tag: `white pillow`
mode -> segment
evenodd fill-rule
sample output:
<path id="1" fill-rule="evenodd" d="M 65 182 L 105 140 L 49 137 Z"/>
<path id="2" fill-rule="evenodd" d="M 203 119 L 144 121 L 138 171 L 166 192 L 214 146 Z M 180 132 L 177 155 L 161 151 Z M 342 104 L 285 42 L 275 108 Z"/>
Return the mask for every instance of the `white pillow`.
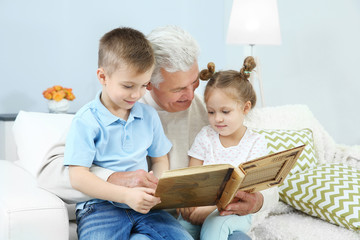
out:
<path id="1" fill-rule="evenodd" d="M 13 127 L 13 131 L 19 159 L 17 163 L 35 177 L 40 166 L 47 152 L 61 137 L 68 130 L 74 115 L 70 114 L 56 114 L 33 112 L 20 111 L 15 120 Z"/>
<path id="2" fill-rule="evenodd" d="M 252 128 L 271 129 L 298 130 L 308 128 L 313 132 L 314 147 L 316 154 L 319 163 L 324 163 L 332 161 L 336 153 L 334 150 L 336 149 L 335 142 L 315 117 L 306 105 L 297 104 L 295 105 L 286 105 L 273 107 L 255 108 L 249 113 L 245 119 L 245 126 Z"/>

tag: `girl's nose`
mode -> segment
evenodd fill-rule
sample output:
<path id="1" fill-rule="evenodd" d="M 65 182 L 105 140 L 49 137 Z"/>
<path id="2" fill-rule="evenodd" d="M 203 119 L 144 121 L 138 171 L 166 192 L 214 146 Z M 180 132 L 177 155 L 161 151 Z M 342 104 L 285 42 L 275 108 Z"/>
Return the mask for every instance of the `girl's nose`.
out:
<path id="1" fill-rule="evenodd" d="M 215 117 L 215 121 L 218 122 L 222 122 L 223 120 L 223 118 L 221 114 L 216 114 Z"/>

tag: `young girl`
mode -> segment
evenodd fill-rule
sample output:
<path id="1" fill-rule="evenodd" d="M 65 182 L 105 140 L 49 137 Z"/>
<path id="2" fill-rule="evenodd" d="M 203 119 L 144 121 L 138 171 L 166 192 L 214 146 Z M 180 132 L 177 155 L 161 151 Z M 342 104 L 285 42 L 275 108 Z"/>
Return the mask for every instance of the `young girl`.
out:
<path id="1" fill-rule="evenodd" d="M 204 98 L 206 105 L 210 125 L 205 127 L 198 133 L 192 146 L 188 153 L 190 157 L 189 166 L 227 163 L 237 166 L 242 163 L 267 154 L 267 145 L 264 137 L 252 131 L 243 125 L 244 118 L 256 104 L 256 95 L 251 83 L 249 81 L 250 73 L 256 66 L 253 57 L 247 57 L 244 62 L 243 66 L 239 72 L 231 70 L 215 72 L 215 66 L 212 62 L 208 64 L 208 69 L 202 70 L 200 74 L 200 79 L 205 80 L 209 80 L 205 89 Z M 216 206 L 205 206 L 207 207 L 185 208 L 179 210 L 181 214 L 180 223 L 197 239 L 200 233 L 200 239 L 213 240 L 227 239 L 235 231 L 248 232 L 250 228 L 252 219 L 251 215 L 240 216 L 236 215 L 220 216 Z M 191 221 L 191 224 L 183 219 Z"/>

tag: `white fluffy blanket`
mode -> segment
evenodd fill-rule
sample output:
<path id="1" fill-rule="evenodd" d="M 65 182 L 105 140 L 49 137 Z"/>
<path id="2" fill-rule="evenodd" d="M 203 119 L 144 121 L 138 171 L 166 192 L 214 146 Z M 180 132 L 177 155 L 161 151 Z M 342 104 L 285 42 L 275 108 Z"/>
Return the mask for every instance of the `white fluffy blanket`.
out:
<path id="1" fill-rule="evenodd" d="M 317 218 L 312 217 L 296 210 L 283 202 L 279 202 L 275 209 L 264 219 L 262 221 L 258 221 L 249 234 L 252 240 L 360 240 L 360 234 L 342 227 L 332 224 Z"/>
<path id="2" fill-rule="evenodd" d="M 283 129 L 296 130 L 306 128 L 311 129 L 313 133 L 316 156 L 320 164 L 331 162 L 338 162 L 345 163 L 360 170 L 360 146 L 351 146 L 337 145 L 334 141 L 305 105 L 287 105 L 285 106 L 275 107 L 255 108 L 247 117 L 245 123 L 248 127 L 268 129 Z M 337 226 L 317 218 L 306 215 L 299 211 L 284 203 L 280 202 L 270 213 L 264 213 L 258 214 L 254 220 L 254 225 L 250 233 L 253 240 L 340 240 L 360 240 L 360 234 L 342 227 Z"/>

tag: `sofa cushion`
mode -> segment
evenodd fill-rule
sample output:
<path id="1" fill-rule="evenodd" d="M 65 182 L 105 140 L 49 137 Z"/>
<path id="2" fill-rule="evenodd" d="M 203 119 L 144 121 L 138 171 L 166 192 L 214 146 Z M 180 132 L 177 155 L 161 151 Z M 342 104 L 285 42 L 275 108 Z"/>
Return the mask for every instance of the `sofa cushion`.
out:
<path id="1" fill-rule="evenodd" d="M 297 209 L 312 216 L 318 217 L 328 222 L 354 230 L 360 230 L 360 209 L 359 205 L 360 197 L 360 170 L 355 169 L 345 165 L 332 163 L 321 165 L 303 172 L 295 174 L 287 178 L 279 188 L 280 199 Z"/>
<path id="2" fill-rule="evenodd" d="M 309 168 L 316 166 L 317 160 L 315 154 L 312 131 L 310 129 L 292 130 L 273 130 L 257 129 L 253 129 L 254 131 L 264 135 L 268 143 L 268 147 L 269 153 L 273 153 L 281 151 L 288 149 L 305 144 L 306 145 L 304 150 L 301 154 L 297 162 L 293 168 L 290 172 L 289 175 L 297 173 Z"/>
<path id="3" fill-rule="evenodd" d="M 13 131 L 19 160 L 17 163 L 35 177 L 44 158 L 49 148 L 55 144 L 68 129 L 74 116 L 70 114 L 54 114 L 35 112 L 20 111 L 15 120 L 13 127 Z"/>
<path id="4" fill-rule="evenodd" d="M 45 190 L 38 187 L 35 178 L 30 174 L 12 162 L 4 160 L 0 160 L 0 239 L 38 239 L 68 239 L 69 226 L 68 225 L 68 215 L 67 210 L 63 202 L 53 194 Z"/>

